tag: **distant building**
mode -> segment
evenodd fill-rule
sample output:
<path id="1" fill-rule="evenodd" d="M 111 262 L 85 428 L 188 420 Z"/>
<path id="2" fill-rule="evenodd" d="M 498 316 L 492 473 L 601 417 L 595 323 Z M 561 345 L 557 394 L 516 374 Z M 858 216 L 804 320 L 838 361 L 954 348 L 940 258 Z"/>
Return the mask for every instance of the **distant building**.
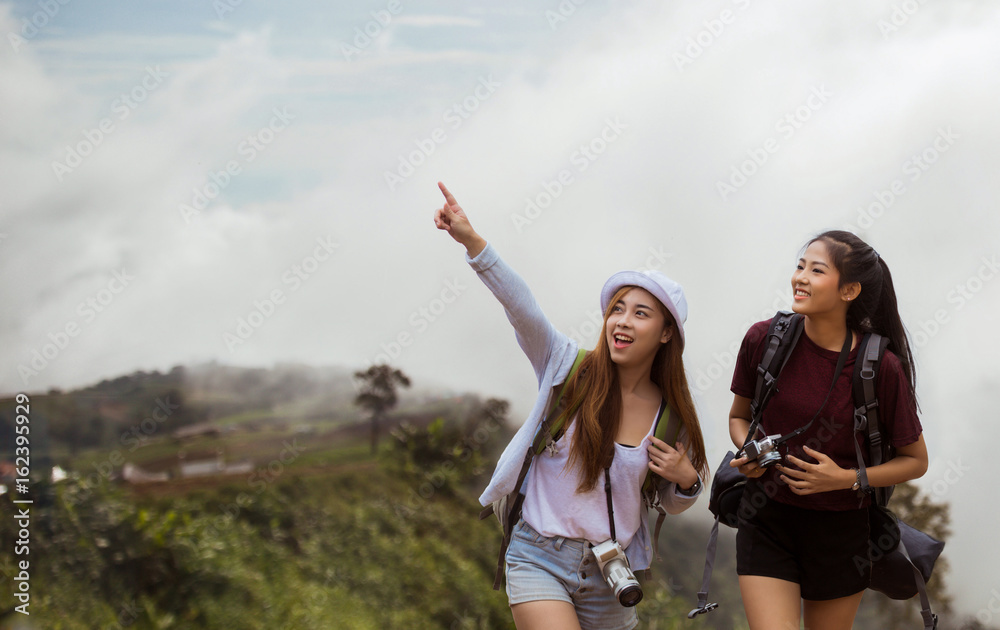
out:
<path id="1" fill-rule="evenodd" d="M 179 428 L 174 431 L 172 435 L 176 440 L 183 440 L 198 437 L 218 437 L 222 434 L 219 427 L 211 423 L 198 423 Z"/>
<path id="2" fill-rule="evenodd" d="M 133 483 L 140 483 L 161 482 L 169 480 L 169 475 L 166 471 L 156 473 L 147 471 L 131 463 L 125 463 L 122 470 L 122 477 L 126 482 Z"/>
<path id="3" fill-rule="evenodd" d="M 180 477 L 185 478 L 204 476 L 239 474 L 244 474 L 252 472 L 253 468 L 253 462 L 246 460 L 239 462 L 228 464 L 224 461 L 223 455 L 220 451 L 215 458 L 187 461 L 182 461 L 179 465 Z"/>

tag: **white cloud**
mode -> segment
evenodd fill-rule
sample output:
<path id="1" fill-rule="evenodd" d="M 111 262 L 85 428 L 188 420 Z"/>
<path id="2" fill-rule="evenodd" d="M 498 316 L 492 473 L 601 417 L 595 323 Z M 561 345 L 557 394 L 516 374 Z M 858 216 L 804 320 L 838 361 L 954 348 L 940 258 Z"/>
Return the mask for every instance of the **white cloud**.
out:
<path id="1" fill-rule="evenodd" d="M 462 261 L 461 249 L 431 225 L 438 179 L 449 183 L 475 224 L 526 277 L 556 325 L 569 332 L 587 321 L 607 274 L 646 263 L 651 248 L 671 254 L 660 267 L 686 284 L 691 305 L 686 362 L 692 376 L 722 364 L 722 375 L 699 400 L 711 452 L 725 451 L 730 347 L 787 286 L 790 262 L 806 239 L 821 229 L 851 224 L 897 179 L 906 189 L 863 232 L 892 265 L 904 319 L 912 331 L 943 308 L 951 322 L 918 352 L 924 421 L 938 467 L 964 451 L 950 425 L 978 426 L 994 370 L 988 353 L 968 371 L 955 370 L 977 349 L 998 347 L 988 316 L 1000 307 L 996 283 L 988 282 L 960 310 L 948 296 L 998 250 L 996 81 L 990 81 L 1000 49 L 994 36 L 1000 11 L 976 4 L 926 5 L 889 39 L 877 27 L 888 11 L 868 3 L 714 3 L 676 7 L 638 6 L 606 16 L 582 11 L 552 31 L 534 8 L 512 4 L 508 19 L 531 19 L 532 39 L 509 56 L 449 40 L 417 52 L 394 40 L 354 60 L 344 61 L 336 42 L 311 37 L 290 52 L 281 27 L 165 37 L 151 44 L 150 57 L 170 75 L 59 185 L 50 164 L 113 111 L 114 98 L 143 80 L 146 63 L 100 62 L 101 38 L 34 40 L 18 55 L 0 50 L 0 234 L 0 285 L 9 305 L 0 316 L 0 341 L 10 358 L 0 373 L 0 390 L 24 389 L 16 370 L 72 320 L 83 330 L 27 387 L 75 386 L 127 371 L 205 359 L 260 364 L 283 360 L 360 365 L 384 352 L 415 378 L 508 397 L 524 412 L 535 384 L 499 307 Z M 217 201 L 188 225 L 177 210 L 235 159 L 240 167 Z M 222 334 L 234 331 L 276 289 L 287 299 L 230 354 Z M 994 585 L 999 577 L 974 560 L 974 550 L 956 543 L 952 579 Z M 77 305 L 99 295 L 121 268 L 136 279 L 86 325 Z M 284 275 L 314 254 L 317 239 L 330 235 L 341 245 L 294 291 Z M 771 138 L 779 147 L 724 201 L 716 188 Z M 287 108 L 296 118 L 249 161 L 239 146 L 266 128 L 275 108 Z M 959 138 L 915 179 L 905 168 L 949 126 Z M 511 218 L 550 190 L 564 170 L 573 180 L 520 232 Z M 480 20 L 456 16 L 400 16 L 396 26 L 477 26 Z M 384 173 L 399 170 L 401 159 L 414 170 L 390 192 Z M 465 287 L 439 314 L 436 300 L 456 281 Z M 985 447 L 972 452 L 975 480 L 987 470 Z M 145 39 L 138 34 L 109 40 L 113 52 Z M 970 500 L 973 483 L 955 485 L 951 501 Z M 975 609 L 977 591 L 956 589 L 963 607 Z M 808 108 L 811 93 L 822 88 L 831 94 L 816 108 Z M 611 120 L 624 125 L 613 141 L 601 137 Z M 956 521 L 956 536 L 973 537 L 971 521 Z M 777 123 L 789 114 L 796 125 L 790 135 Z M 8 13 L 0 18 L 0 33 L 16 27 Z M 515 20 L 499 37 L 518 37 Z M 733 19 L 718 33 L 725 8 Z M 963 380 L 970 371 L 988 385 Z M 580 160 L 587 145 L 596 157 Z"/>

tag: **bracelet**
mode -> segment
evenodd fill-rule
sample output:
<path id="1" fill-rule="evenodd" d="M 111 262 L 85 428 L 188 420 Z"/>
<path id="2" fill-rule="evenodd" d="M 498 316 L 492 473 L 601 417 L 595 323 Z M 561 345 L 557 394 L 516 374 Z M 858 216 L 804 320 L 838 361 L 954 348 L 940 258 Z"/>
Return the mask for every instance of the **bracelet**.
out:
<path id="1" fill-rule="evenodd" d="M 856 482 L 852 485 L 851 490 L 854 491 L 859 491 L 861 487 L 861 473 L 860 469 L 853 469 L 856 475 Z"/>

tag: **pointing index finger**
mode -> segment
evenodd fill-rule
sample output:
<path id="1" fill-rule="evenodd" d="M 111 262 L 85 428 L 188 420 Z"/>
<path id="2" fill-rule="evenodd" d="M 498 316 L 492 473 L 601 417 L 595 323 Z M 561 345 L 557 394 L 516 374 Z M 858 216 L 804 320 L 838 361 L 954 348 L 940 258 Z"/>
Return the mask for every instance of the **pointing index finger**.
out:
<path id="1" fill-rule="evenodd" d="M 457 204 L 457 202 L 453 195 L 443 183 L 444 182 L 438 182 L 438 185 L 445 198 L 449 205 L 453 204 Z"/>

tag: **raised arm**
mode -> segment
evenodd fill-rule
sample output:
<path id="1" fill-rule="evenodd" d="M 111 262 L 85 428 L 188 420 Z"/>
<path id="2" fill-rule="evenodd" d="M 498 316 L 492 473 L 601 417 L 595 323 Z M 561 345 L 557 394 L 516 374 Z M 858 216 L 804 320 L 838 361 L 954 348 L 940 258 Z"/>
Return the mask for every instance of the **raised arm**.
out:
<path id="1" fill-rule="evenodd" d="M 500 302 L 508 319 L 514 328 L 518 343 L 532 364 L 540 384 L 549 361 L 553 358 L 571 361 L 576 351 L 575 344 L 565 335 L 556 330 L 545 316 L 524 280 L 497 255 L 496 251 L 473 229 L 467 216 L 444 184 L 438 184 L 445 197 L 445 204 L 435 212 L 435 225 L 440 229 L 448 232 L 455 241 L 466 247 L 468 259 L 480 278 Z"/>

